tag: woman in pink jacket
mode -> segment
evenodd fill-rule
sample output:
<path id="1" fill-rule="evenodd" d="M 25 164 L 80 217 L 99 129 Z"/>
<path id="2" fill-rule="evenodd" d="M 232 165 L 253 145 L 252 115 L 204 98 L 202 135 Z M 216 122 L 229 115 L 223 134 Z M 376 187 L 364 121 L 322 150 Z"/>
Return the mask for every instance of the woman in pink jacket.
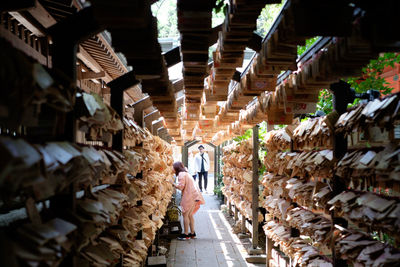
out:
<path id="1" fill-rule="evenodd" d="M 177 238 L 180 240 L 187 240 L 191 238 L 194 239 L 196 238 L 195 227 L 195 223 L 193 215 L 197 212 L 201 205 L 205 203 L 204 199 L 197 185 L 194 181 L 193 177 L 188 173 L 182 162 L 175 162 L 173 165 L 176 174 L 178 178 L 178 184 L 173 184 L 176 188 L 182 191 L 182 195 L 181 204 L 183 216 L 184 224 L 184 234 L 182 234 Z M 190 227 L 190 234 L 189 231 L 189 225 Z"/>

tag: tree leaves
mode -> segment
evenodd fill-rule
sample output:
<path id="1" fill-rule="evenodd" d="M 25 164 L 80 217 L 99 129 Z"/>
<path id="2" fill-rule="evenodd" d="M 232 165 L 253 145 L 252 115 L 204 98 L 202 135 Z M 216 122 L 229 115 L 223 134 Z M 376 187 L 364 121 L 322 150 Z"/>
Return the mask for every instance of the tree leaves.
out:
<path id="1" fill-rule="evenodd" d="M 366 92 L 371 89 L 378 90 L 384 95 L 390 94 L 393 88 L 389 87 L 389 83 L 385 79 L 379 76 L 382 74 L 385 67 L 394 67 L 396 63 L 400 63 L 400 54 L 394 53 L 385 53 L 377 59 L 372 59 L 367 66 L 362 69 L 363 77 L 356 77 L 348 78 L 347 81 L 358 93 Z"/>
<path id="2" fill-rule="evenodd" d="M 267 34 L 276 18 L 278 16 L 283 4 L 284 3 L 279 3 L 281 4 L 269 4 L 262 10 L 260 15 L 257 20 L 257 26 L 256 33 L 263 37 Z"/>
<path id="3" fill-rule="evenodd" d="M 382 95 L 386 95 L 392 92 L 393 88 L 388 86 L 389 84 L 385 79 L 379 76 L 383 73 L 385 67 L 394 67 L 396 63 L 400 63 L 400 54 L 392 53 L 385 53 L 377 59 L 371 60 L 367 66 L 362 69 L 363 77 L 353 77 L 346 80 L 357 93 L 364 93 L 372 89 L 380 91 Z M 330 91 L 326 89 L 320 90 L 319 99 L 317 106 L 317 110 L 323 111 L 327 114 L 331 112 L 333 108 L 332 103 L 332 95 Z M 356 99 L 351 105 L 352 106 L 358 104 L 359 100 L 360 99 Z"/>
<path id="4" fill-rule="evenodd" d="M 323 111 L 325 114 L 329 114 L 333 109 L 333 96 L 331 92 L 327 89 L 323 89 L 319 92 L 319 96 L 317 106 L 317 110 Z"/>
<path id="5" fill-rule="evenodd" d="M 300 56 L 309 48 L 321 37 L 317 36 L 306 40 L 306 45 L 304 46 L 297 46 L 297 52 L 298 56 Z"/>
<path id="6" fill-rule="evenodd" d="M 224 13 L 226 5 L 224 0 L 217 0 L 215 4 L 214 11 L 217 14 L 221 12 L 223 12 L 224 15 L 225 11 Z"/>
<path id="7" fill-rule="evenodd" d="M 237 142 L 241 142 L 249 139 L 252 137 L 252 129 L 248 129 L 243 135 L 235 137 L 233 140 Z"/>

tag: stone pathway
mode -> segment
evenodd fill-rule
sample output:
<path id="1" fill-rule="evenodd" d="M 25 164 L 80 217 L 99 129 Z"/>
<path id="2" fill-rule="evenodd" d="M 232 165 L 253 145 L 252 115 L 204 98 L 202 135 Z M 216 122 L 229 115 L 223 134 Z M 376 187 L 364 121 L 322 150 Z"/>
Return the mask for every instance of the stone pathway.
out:
<path id="1" fill-rule="evenodd" d="M 238 266 L 266 266 L 259 264 L 250 264 L 245 261 L 247 253 L 237 236 L 233 234 L 230 226 L 225 217 L 219 209 L 219 203 L 215 196 L 211 194 L 203 194 L 206 202 L 195 215 L 197 239 L 184 241 L 173 240 L 171 244 L 169 255 L 167 262 L 169 267 L 203 267 Z"/>

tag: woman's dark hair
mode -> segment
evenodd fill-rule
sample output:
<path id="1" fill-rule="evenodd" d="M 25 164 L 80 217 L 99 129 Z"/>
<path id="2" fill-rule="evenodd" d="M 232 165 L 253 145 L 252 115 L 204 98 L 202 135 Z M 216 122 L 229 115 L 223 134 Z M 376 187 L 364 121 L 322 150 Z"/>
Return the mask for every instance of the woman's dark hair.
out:
<path id="1" fill-rule="evenodd" d="M 176 176 L 178 176 L 180 172 L 186 172 L 186 169 L 182 162 L 178 162 L 180 161 L 176 162 L 173 165 L 173 167 L 175 171 Z"/>

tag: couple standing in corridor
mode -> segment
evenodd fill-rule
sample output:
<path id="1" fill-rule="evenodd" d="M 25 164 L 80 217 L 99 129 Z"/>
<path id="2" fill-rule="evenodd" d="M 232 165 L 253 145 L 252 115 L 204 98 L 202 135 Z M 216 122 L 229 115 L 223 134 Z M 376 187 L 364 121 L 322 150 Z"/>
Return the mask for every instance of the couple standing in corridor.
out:
<path id="1" fill-rule="evenodd" d="M 188 162 L 188 166 L 189 172 L 193 177 L 195 181 L 197 176 L 199 178 L 198 182 L 200 191 L 203 192 L 203 188 L 207 192 L 208 173 L 210 166 L 210 160 L 208 154 L 209 153 L 205 153 L 204 147 L 205 146 L 201 145 L 197 148 L 199 149 L 199 154 L 198 152 L 194 158 L 192 152 L 189 153 Z M 204 179 L 204 187 L 203 187 L 202 182 Z"/>

